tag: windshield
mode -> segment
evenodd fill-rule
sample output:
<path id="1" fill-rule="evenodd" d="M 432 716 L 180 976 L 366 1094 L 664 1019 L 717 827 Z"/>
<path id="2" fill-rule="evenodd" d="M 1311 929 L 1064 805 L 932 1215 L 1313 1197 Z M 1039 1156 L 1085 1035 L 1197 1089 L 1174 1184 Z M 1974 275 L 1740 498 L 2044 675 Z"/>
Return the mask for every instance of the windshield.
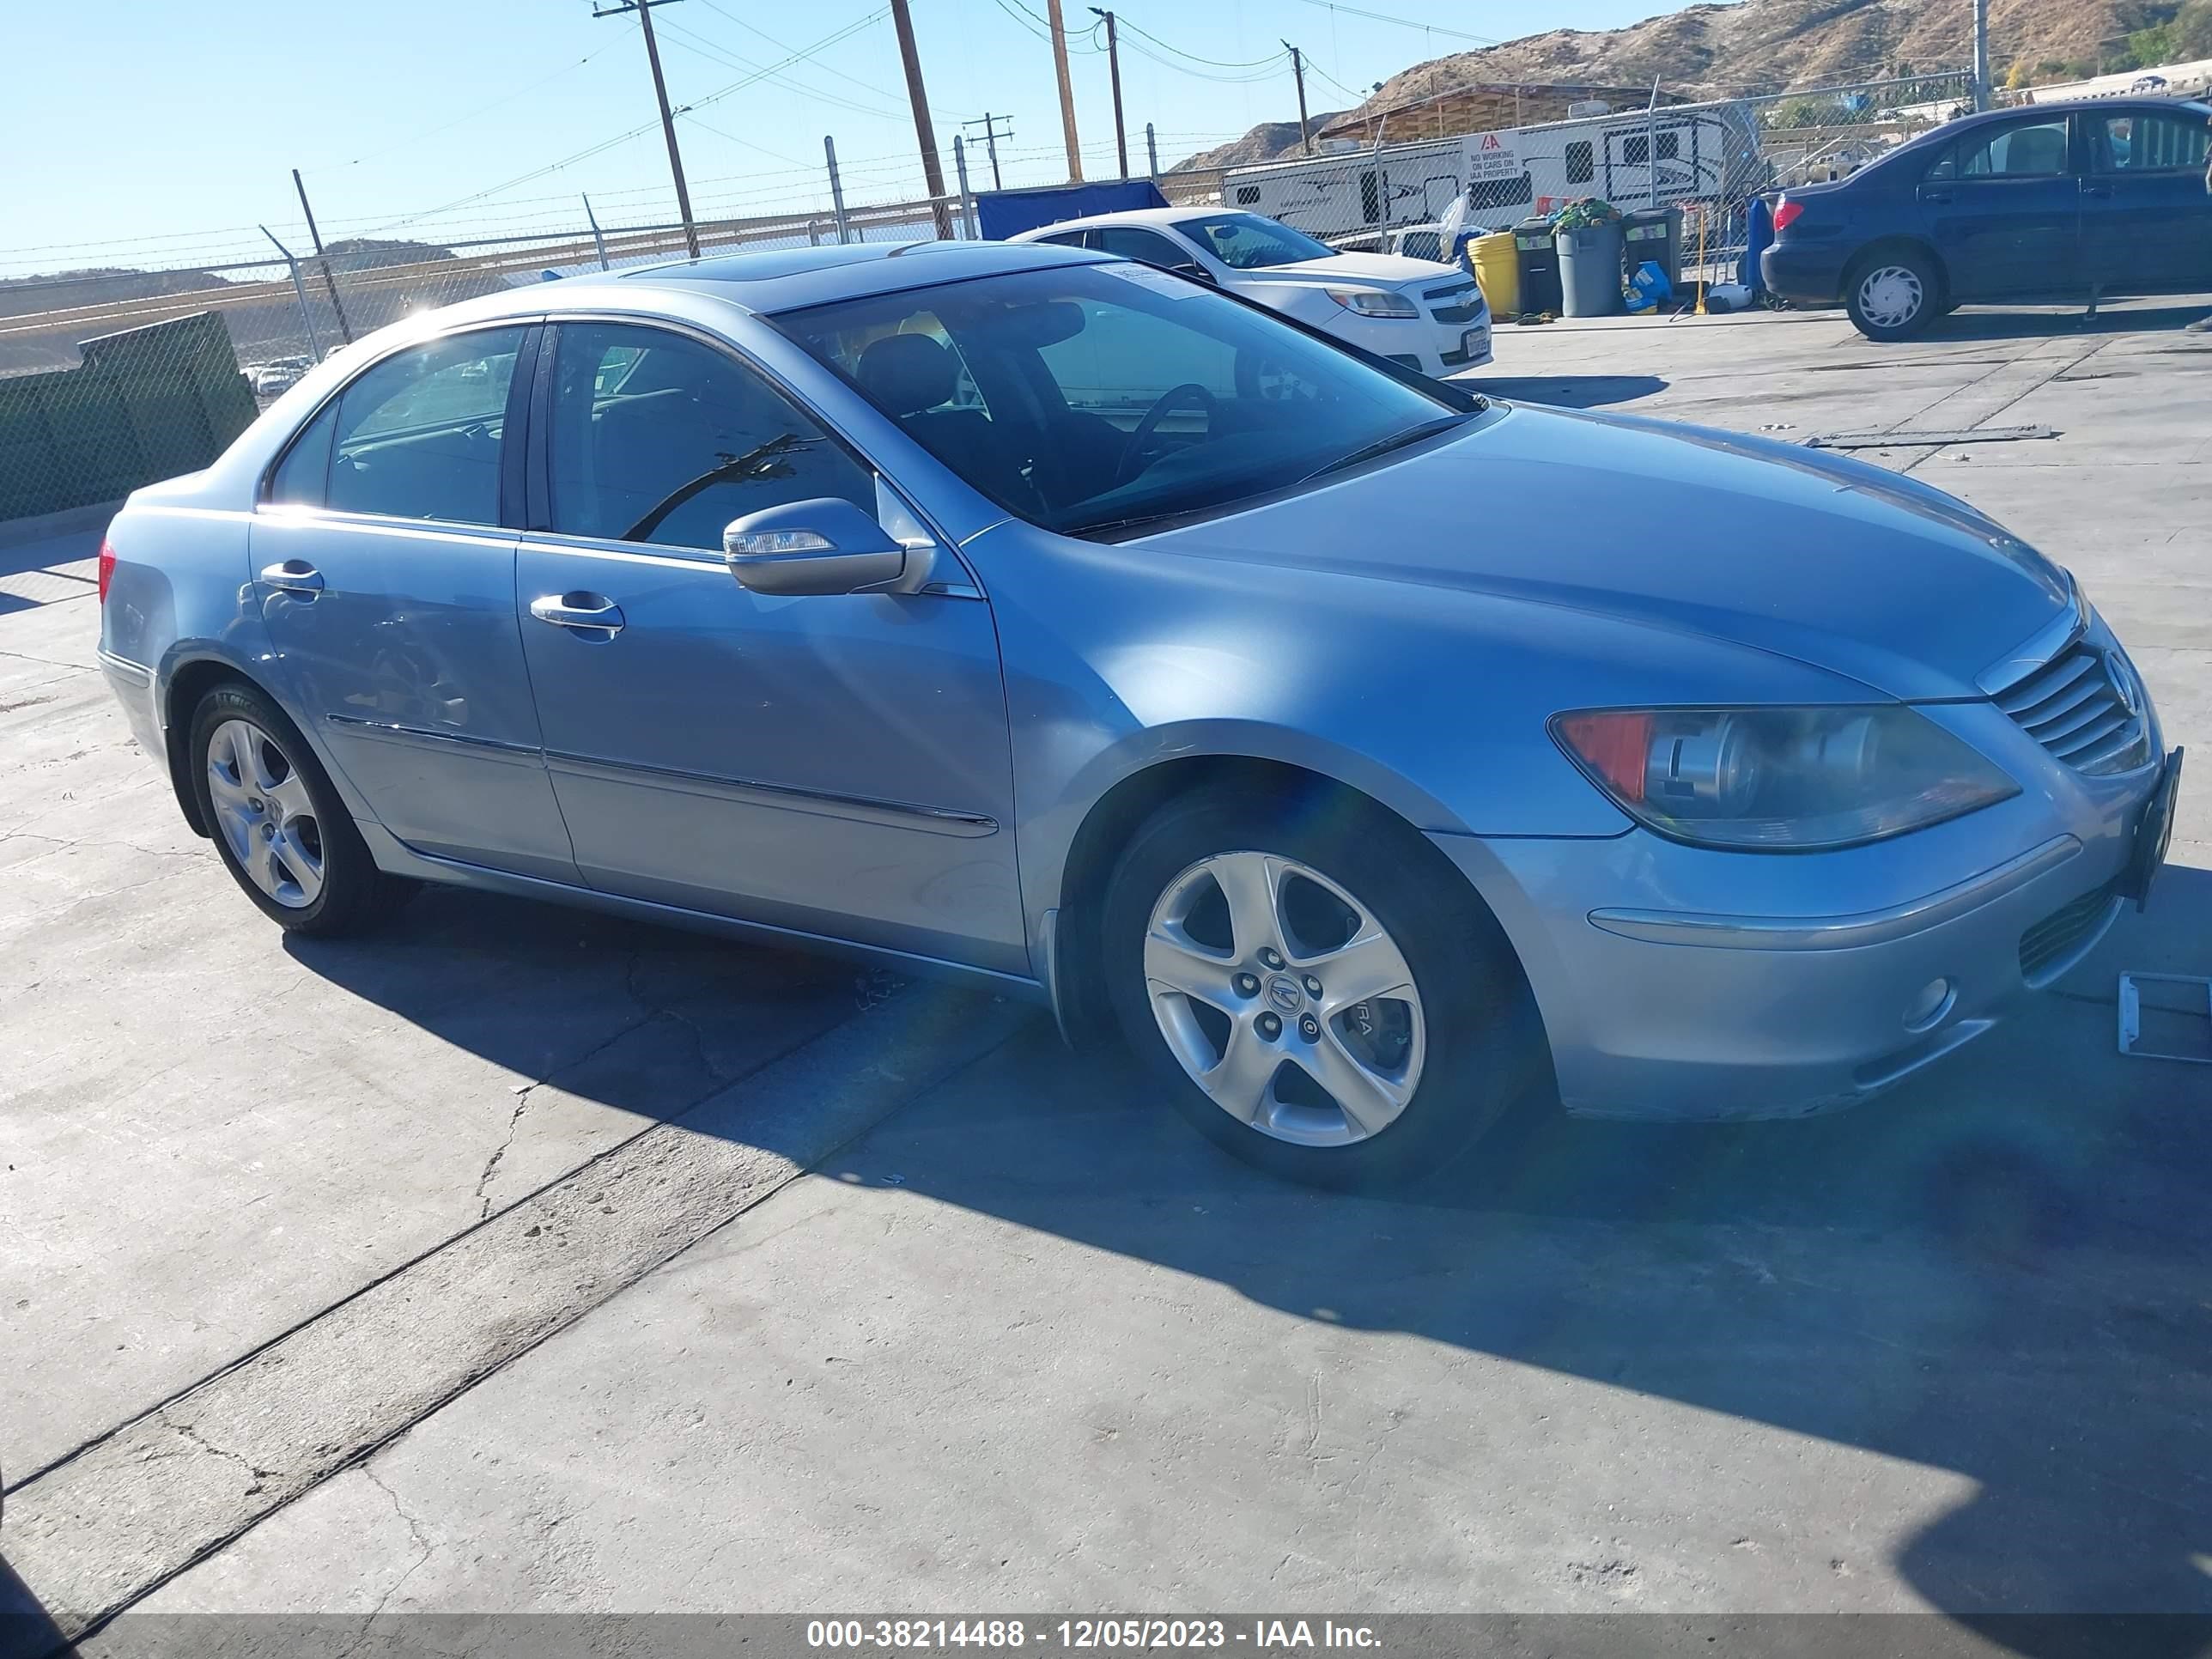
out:
<path id="1" fill-rule="evenodd" d="M 1128 532 L 1148 521 L 1207 512 L 1278 489 L 1466 416 L 1468 402 L 1441 388 L 1432 396 L 1254 308 L 1146 264 L 1115 263 L 1021 272 L 839 302 L 770 319 L 806 351 L 848 380 L 916 441 L 978 491 L 1015 514 L 1064 534 Z"/>
<path id="2" fill-rule="evenodd" d="M 1230 212 L 1206 216 L 1176 222 L 1174 228 L 1206 248 L 1224 264 L 1235 269 L 1252 269 L 1297 264 L 1334 256 L 1337 251 L 1319 240 L 1274 221 L 1252 214 Z"/>

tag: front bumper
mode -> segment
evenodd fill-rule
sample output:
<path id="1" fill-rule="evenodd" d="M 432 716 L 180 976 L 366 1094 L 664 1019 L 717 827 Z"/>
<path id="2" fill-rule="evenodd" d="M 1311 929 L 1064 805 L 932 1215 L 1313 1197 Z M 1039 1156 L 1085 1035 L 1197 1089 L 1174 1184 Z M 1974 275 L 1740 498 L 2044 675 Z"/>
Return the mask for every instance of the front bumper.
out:
<path id="1" fill-rule="evenodd" d="M 1429 319 L 1370 319 L 1344 313 L 1328 324 L 1329 332 L 1431 378 L 1442 378 L 1488 364 L 1493 360 L 1491 319 L 1485 311 L 1470 320 L 1455 324 L 1439 323 Z"/>
<path id="2" fill-rule="evenodd" d="M 1789 857 L 1712 852 L 1680 846 L 1640 830 L 1612 839 L 1564 840 L 1431 836 L 1482 893 L 1519 952 L 1547 1030 L 1562 1103 L 1577 1115 L 1690 1121 L 1798 1116 L 1847 1105 L 1887 1088 L 1992 1030 L 2088 954 L 2123 908 L 2116 892 L 2157 767 L 2069 793 L 2034 793 L 1873 847 Z"/>

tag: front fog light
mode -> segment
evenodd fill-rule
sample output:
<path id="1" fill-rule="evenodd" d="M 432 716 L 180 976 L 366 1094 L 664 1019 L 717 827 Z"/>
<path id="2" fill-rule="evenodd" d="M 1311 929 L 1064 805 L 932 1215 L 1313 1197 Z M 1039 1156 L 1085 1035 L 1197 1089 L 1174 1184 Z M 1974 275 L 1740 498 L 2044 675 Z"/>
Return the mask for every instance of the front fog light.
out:
<path id="1" fill-rule="evenodd" d="M 1940 976 L 1930 981 L 1916 994 L 1905 1009 L 1903 1022 L 1906 1030 L 1917 1033 L 1934 1026 L 1949 1010 L 1956 998 L 1955 988 L 1948 978 Z"/>

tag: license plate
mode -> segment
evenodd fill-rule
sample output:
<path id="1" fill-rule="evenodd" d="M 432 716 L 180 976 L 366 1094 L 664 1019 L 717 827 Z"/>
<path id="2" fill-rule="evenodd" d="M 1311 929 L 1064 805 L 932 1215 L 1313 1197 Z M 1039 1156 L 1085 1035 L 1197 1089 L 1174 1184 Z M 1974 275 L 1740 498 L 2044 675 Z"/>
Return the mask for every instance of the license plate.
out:
<path id="1" fill-rule="evenodd" d="M 1487 349 L 1488 331 L 1483 328 L 1467 331 L 1462 336 L 1461 350 L 1463 355 L 1470 357 L 1480 355 Z"/>
<path id="2" fill-rule="evenodd" d="M 2177 747 L 2168 757 L 2137 827 L 2131 856 L 2121 885 L 2122 896 L 2135 898 L 2140 910 L 2146 908 L 2150 891 L 2165 861 L 2173 834 L 2183 750 Z"/>

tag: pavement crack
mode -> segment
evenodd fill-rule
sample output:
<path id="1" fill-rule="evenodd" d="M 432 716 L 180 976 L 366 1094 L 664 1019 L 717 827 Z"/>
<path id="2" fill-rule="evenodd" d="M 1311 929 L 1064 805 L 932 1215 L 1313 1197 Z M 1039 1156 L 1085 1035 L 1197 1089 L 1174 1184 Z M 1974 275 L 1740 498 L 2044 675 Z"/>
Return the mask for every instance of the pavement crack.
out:
<path id="1" fill-rule="evenodd" d="M 358 1650 L 383 1611 L 415 1573 L 429 1561 L 437 1549 L 419 1521 L 406 1510 L 394 1490 L 379 1476 L 367 1461 L 357 1466 L 363 1477 L 389 1498 L 394 1512 L 405 1525 L 419 1553 L 412 1563 L 391 1584 L 369 1611 L 354 1642 L 345 1650 L 348 1655 Z"/>
<path id="2" fill-rule="evenodd" d="M 545 1080 L 541 1079 L 527 1085 L 519 1096 L 508 1121 L 503 1138 L 487 1159 L 476 1186 L 475 1194 L 480 1204 L 479 1221 L 488 1219 L 491 1214 L 492 1202 L 488 1188 L 505 1156 L 515 1139 L 521 1121 L 528 1108 L 530 1094 Z"/>
<path id="3" fill-rule="evenodd" d="M 183 1422 L 165 1414 L 161 1420 L 181 1437 L 202 1450 L 237 1465 L 246 1472 L 249 1478 L 248 1495 L 259 1492 L 266 1480 L 271 1478 L 274 1472 L 260 1468 L 240 1455 L 217 1445 L 203 1436 L 193 1425 Z"/>

